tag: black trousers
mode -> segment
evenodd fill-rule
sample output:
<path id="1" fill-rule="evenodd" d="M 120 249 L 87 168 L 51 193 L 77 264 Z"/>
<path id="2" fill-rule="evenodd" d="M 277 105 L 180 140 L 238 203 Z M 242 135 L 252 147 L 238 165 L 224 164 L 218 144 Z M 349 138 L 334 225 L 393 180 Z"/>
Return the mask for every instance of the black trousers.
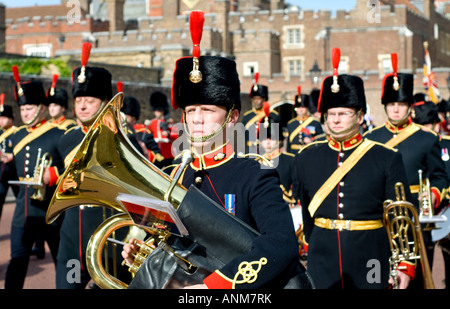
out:
<path id="1" fill-rule="evenodd" d="M 7 268 L 5 280 L 5 289 L 21 289 L 23 288 L 28 268 L 29 261 L 33 245 L 39 235 L 43 235 L 43 236 L 49 247 L 55 265 L 59 244 L 59 225 L 57 224 L 47 225 L 44 218 L 36 217 L 27 217 L 24 228 L 13 226 L 11 228 L 11 259 Z"/>

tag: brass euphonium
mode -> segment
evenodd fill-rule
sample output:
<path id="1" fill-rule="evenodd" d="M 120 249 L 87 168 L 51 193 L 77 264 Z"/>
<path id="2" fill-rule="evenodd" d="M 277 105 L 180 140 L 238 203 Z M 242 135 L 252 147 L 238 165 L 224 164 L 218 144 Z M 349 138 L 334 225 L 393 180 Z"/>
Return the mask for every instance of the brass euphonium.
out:
<path id="1" fill-rule="evenodd" d="M 414 205 L 406 200 L 403 183 L 395 183 L 396 201 L 388 200 L 384 201 L 384 211 L 383 218 L 387 231 L 392 255 L 390 259 L 391 269 L 391 275 L 394 280 L 394 288 L 398 288 L 397 274 L 400 262 L 405 261 L 412 261 L 416 262 L 420 259 L 423 276 L 424 289 L 434 289 L 434 285 L 425 246 L 418 214 Z"/>
<path id="2" fill-rule="evenodd" d="M 418 169 L 419 179 L 419 203 L 420 207 L 419 220 L 422 223 L 426 224 L 422 231 L 427 231 L 437 229 L 436 222 L 443 222 L 447 220 L 446 216 L 434 215 L 434 211 L 433 206 L 431 200 L 431 191 L 429 178 L 425 178 L 423 181 L 423 171 Z"/>
<path id="3" fill-rule="evenodd" d="M 47 152 L 41 157 L 42 148 L 39 148 L 38 151 L 34 173 L 32 178 L 25 178 L 17 180 L 12 180 L 7 182 L 10 184 L 20 185 L 20 184 L 29 186 L 35 189 L 35 192 L 29 198 L 37 200 L 41 201 L 44 200 L 46 190 L 46 186 L 43 182 L 43 176 L 45 169 L 51 166 L 52 162 L 52 156 Z"/>
<path id="4" fill-rule="evenodd" d="M 187 190 L 151 163 L 135 149 L 124 132 L 121 121 L 120 112 L 123 100 L 123 93 L 118 93 L 102 110 L 81 143 L 71 163 L 60 178 L 46 215 L 46 222 L 51 223 L 63 212 L 71 207 L 85 205 L 111 207 L 121 213 L 106 220 L 91 237 L 86 253 L 88 270 L 94 281 L 102 288 L 126 288 L 127 284 L 109 275 L 102 265 L 102 249 L 112 232 L 122 227 L 135 225 L 122 204 L 115 199 L 121 193 L 161 200 L 169 202 L 177 209 L 186 194 Z M 145 231 L 155 236 L 153 241 L 164 242 L 164 237 L 168 236 L 166 231 L 160 231 L 149 226 Z M 141 250 L 153 250 L 147 246 Z M 187 268 L 193 266 L 186 262 Z"/>

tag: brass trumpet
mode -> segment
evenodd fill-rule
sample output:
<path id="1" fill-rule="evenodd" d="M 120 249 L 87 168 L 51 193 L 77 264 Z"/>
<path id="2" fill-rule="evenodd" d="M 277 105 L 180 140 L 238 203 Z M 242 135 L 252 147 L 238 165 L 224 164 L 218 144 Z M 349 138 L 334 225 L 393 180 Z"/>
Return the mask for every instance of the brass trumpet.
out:
<path id="1" fill-rule="evenodd" d="M 18 180 L 14 180 L 8 181 L 9 184 L 13 184 L 20 185 L 20 184 L 29 186 L 35 189 L 35 193 L 29 198 L 41 201 L 44 200 L 46 190 L 46 186 L 43 182 L 43 176 L 45 169 L 51 166 L 52 162 L 52 156 L 47 152 L 41 157 L 42 148 L 39 148 L 38 151 L 33 177 L 27 178 L 22 178 Z"/>
<path id="2" fill-rule="evenodd" d="M 447 220 L 447 218 L 443 216 L 435 215 L 434 214 L 433 206 L 431 201 L 431 197 L 430 182 L 428 177 L 423 180 L 423 171 L 418 169 L 419 179 L 419 203 L 420 207 L 419 220 L 422 223 L 426 224 L 422 231 L 427 231 L 437 229 L 436 222 L 443 222 Z"/>
<path id="3" fill-rule="evenodd" d="M 418 214 L 414 205 L 406 200 L 403 183 L 395 183 L 396 201 L 388 200 L 384 201 L 384 211 L 383 218 L 388 235 L 392 255 L 390 259 L 391 271 L 391 275 L 394 280 L 394 289 L 398 288 L 398 273 L 400 261 L 415 261 L 420 260 L 423 274 L 424 286 L 425 289 L 434 289 L 434 285 L 425 246 Z"/>

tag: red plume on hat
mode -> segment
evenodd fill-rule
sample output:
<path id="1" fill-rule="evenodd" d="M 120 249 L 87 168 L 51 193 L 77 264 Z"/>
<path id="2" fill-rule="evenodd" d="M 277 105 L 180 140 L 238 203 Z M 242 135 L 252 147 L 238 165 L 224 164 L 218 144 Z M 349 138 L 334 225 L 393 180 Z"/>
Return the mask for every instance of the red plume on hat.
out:
<path id="1" fill-rule="evenodd" d="M 340 88 L 339 84 L 338 83 L 338 70 L 340 59 L 340 49 L 338 48 L 333 48 L 331 51 L 331 57 L 333 69 L 333 83 L 331 87 L 332 92 L 335 93 L 339 92 Z"/>
<path id="2" fill-rule="evenodd" d="M 257 91 L 258 89 L 259 73 L 260 72 L 256 72 L 254 76 L 254 80 L 253 91 Z"/>
<path id="3" fill-rule="evenodd" d="M 200 11 L 192 11 L 190 15 L 190 29 L 191 37 L 193 44 L 193 69 L 189 75 L 189 79 L 194 83 L 199 83 L 202 79 L 202 75 L 199 69 L 200 46 L 200 42 L 202 37 L 203 27 L 205 19 L 204 16 L 204 12 Z"/>
<path id="4" fill-rule="evenodd" d="M 394 78 L 393 89 L 397 91 L 398 91 L 400 87 L 398 80 L 397 71 L 398 73 L 398 60 L 397 53 L 391 53 L 391 62 L 393 70 L 393 76 L 394 74 L 393 80 Z"/>
<path id="5" fill-rule="evenodd" d="M 88 42 L 84 42 L 82 46 L 81 57 L 81 69 L 80 73 L 78 77 L 78 82 L 80 83 L 84 83 L 86 80 L 85 69 L 89 58 L 92 45 L 92 44 Z"/>
<path id="6" fill-rule="evenodd" d="M 267 101 L 266 101 L 263 104 L 263 111 L 265 115 L 259 120 L 257 125 L 256 128 L 256 136 L 259 137 L 259 134 L 261 123 L 264 119 L 263 127 L 264 125 L 264 128 L 268 128 L 269 126 L 270 105 Z"/>
<path id="7" fill-rule="evenodd" d="M 20 84 L 20 77 L 18 67 L 17 65 L 13 65 L 12 68 L 13 76 L 16 82 L 17 86 L 17 92 L 21 97 L 23 94 L 23 90 Z"/>
<path id="8" fill-rule="evenodd" d="M 119 81 L 117 83 L 117 91 L 118 93 L 123 92 L 123 82 Z"/>
<path id="9" fill-rule="evenodd" d="M 5 95 L 6 94 L 2 93 L 0 95 L 0 112 L 3 112 L 4 110 L 4 103 Z"/>
<path id="10" fill-rule="evenodd" d="M 297 103 L 301 103 L 301 86 L 298 86 L 297 89 L 298 95 L 297 99 Z"/>
<path id="11" fill-rule="evenodd" d="M 49 93 L 50 96 L 54 96 L 55 93 L 56 83 L 59 77 L 59 75 L 57 74 L 53 74 L 51 87 Z"/>

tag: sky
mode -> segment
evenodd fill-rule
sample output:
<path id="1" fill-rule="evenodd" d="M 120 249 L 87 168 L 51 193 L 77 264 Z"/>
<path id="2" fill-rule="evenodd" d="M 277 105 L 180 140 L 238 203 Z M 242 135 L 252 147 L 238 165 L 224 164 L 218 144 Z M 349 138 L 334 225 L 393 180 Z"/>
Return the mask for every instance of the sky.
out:
<path id="1" fill-rule="evenodd" d="M 337 9 L 349 10 L 355 7 L 356 3 L 356 0 L 286 0 L 286 2 L 295 5 L 297 5 L 306 10 L 312 10 L 327 9 L 333 11 Z M 32 6 L 36 4 L 43 5 L 49 5 L 60 4 L 62 0 L 0 0 L 0 3 L 2 3 L 7 7 L 15 7 Z"/>

